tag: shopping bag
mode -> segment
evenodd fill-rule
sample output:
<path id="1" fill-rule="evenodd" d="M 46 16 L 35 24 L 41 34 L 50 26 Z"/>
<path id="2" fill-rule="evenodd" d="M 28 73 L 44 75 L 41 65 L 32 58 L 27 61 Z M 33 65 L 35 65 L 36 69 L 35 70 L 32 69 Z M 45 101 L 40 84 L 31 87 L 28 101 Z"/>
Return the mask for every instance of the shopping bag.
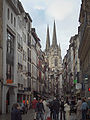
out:
<path id="1" fill-rule="evenodd" d="M 50 116 L 49 118 L 48 116 L 46 120 L 51 120 Z"/>

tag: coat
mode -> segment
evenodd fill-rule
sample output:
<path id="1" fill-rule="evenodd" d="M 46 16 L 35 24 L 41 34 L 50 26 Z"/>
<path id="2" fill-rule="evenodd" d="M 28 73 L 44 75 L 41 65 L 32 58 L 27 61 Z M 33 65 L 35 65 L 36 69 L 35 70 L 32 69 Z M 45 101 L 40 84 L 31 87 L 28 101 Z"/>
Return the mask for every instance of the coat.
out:
<path id="1" fill-rule="evenodd" d="M 11 120 L 22 120 L 21 114 L 20 110 L 16 109 L 13 109 L 11 112 Z"/>
<path id="2" fill-rule="evenodd" d="M 35 98 L 32 102 L 32 109 L 36 109 L 36 105 L 38 102 Z"/>
<path id="3" fill-rule="evenodd" d="M 64 105 L 65 109 L 65 116 L 66 120 L 70 120 L 70 107 L 67 103 Z"/>

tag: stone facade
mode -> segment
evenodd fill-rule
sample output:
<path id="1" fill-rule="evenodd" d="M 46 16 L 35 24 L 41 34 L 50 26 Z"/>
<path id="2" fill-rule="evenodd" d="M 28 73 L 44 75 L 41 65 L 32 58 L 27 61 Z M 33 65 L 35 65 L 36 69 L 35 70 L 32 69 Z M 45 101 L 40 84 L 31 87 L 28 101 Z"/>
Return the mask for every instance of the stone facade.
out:
<path id="1" fill-rule="evenodd" d="M 2 27 L 3 23 L 3 0 L 0 0 L 0 115 L 2 111 L 2 77 L 3 79 L 2 74 L 2 53 L 3 55 L 2 48 L 3 36 L 2 37 L 3 31 L 3 25 Z"/>
<path id="2" fill-rule="evenodd" d="M 49 68 L 49 69 L 48 71 L 50 76 L 48 76 L 49 78 L 48 77 L 49 81 L 49 89 L 50 89 L 49 91 L 53 94 L 57 94 L 61 95 L 62 83 L 62 62 L 61 53 L 60 44 L 58 47 L 57 41 L 56 30 L 55 21 L 54 21 L 53 36 L 52 41 L 52 45 L 50 45 L 49 29 L 49 26 L 47 29 L 47 35 L 46 44 L 45 55 L 45 59 L 48 64 Z"/>
<path id="3" fill-rule="evenodd" d="M 87 97 L 89 96 L 90 98 L 90 93 L 88 92 L 88 88 L 90 88 L 90 0 L 82 0 L 82 2 L 81 7 L 79 20 L 80 24 L 80 31 L 79 29 L 80 35 L 80 40 L 79 55 L 81 68 L 82 74 L 82 97 L 83 95 Z"/>
<path id="4" fill-rule="evenodd" d="M 80 61 L 78 56 L 79 44 L 80 42 L 79 35 L 76 35 L 72 37 L 71 36 L 69 48 L 67 51 L 67 54 L 65 56 L 63 60 L 63 82 L 64 80 L 63 85 L 63 89 L 67 89 L 66 90 L 64 93 L 65 96 L 71 96 L 69 97 L 76 95 L 77 91 L 78 93 L 78 89 L 79 89 L 79 93 L 81 88 L 78 88 L 77 89 L 77 85 L 81 85 L 80 80 Z"/>

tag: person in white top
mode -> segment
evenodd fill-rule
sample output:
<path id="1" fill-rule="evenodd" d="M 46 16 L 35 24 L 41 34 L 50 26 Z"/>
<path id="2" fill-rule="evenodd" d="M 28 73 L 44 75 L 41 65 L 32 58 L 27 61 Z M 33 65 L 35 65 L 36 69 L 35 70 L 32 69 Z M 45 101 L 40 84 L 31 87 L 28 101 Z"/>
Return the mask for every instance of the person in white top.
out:
<path id="1" fill-rule="evenodd" d="M 48 104 L 44 98 L 43 103 L 45 111 L 44 116 L 44 120 L 46 120 L 49 115 L 50 111 L 49 110 Z"/>
<path id="2" fill-rule="evenodd" d="M 65 115 L 65 120 L 70 120 L 70 106 L 68 102 L 67 101 L 64 105 Z"/>

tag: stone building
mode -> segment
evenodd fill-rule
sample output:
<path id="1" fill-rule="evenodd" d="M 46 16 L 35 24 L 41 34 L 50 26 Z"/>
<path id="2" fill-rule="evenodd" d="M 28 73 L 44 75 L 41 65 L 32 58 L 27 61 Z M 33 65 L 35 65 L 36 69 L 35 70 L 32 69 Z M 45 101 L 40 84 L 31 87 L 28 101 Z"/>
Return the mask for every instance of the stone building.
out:
<path id="1" fill-rule="evenodd" d="M 3 60 L 2 62 L 3 58 L 3 0 L 0 0 L 0 115 L 2 111 L 2 86 L 3 74 L 2 76 L 3 72 L 2 74 L 2 68 L 3 68 L 2 64 Z"/>
<path id="2" fill-rule="evenodd" d="M 19 0 L 3 0 L 3 2 L 0 1 L 0 5 L 1 5 L 0 9 L 1 15 L 0 13 L 0 32 L 2 31 L 2 33 L 0 33 L 0 72 L 0 112 L 2 113 L 6 113 L 11 111 L 12 104 L 16 102 L 21 102 L 24 100 L 30 99 L 30 95 L 31 91 L 30 89 L 30 85 L 31 75 L 30 77 L 31 69 L 27 66 L 30 66 L 27 64 L 31 64 L 31 60 L 28 60 L 31 59 L 31 50 L 29 42 L 31 42 L 30 38 L 31 34 L 31 25 L 32 21 L 31 18 L 28 13 L 25 12 L 21 3 Z M 29 52 L 28 54 L 28 50 L 29 48 Z M 2 101 L 2 105 L 1 107 L 1 103 Z M 2 7 L 2 12 L 1 10 Z M 1 23 L 2 22 L 3 20 L 3 23 Z M 29 59 L 28 58 L 29 56 Z"/>
<path id="3" fill-rule="evenodd" d="M 30 30 L 31 32 L 31 26 L 32 20 L 29 14 L 25 12 L 22 5 L 21 6 L 21 2 L 19 5 L 20 15 L 18 15 L 17 20 L 18 18 L 17 22 L 18 20 L 17 33 L 17 73 L 18 87 L 17 100 L 18 102 L 22 102 L 24 100 L 28 100 L 26 99 L 30 100 L 31 88 L 30 90 L 31 84 L 31 35 Z"/>
<path id="4" fill-rule="evenodd" d="M 16 56 L 17 52 L 17 17 L 19 14 L 18 4 L 18 0 L 14 1 L 12 0 L 8 1 L 10 0 L 3 0 L 3 35 L 2 33 L 3 37 L 3 78 L 2 95 L 2 113 L 5 113 L 10 111 L 13 103 L 15 103 L 17 100 L 17 84 L 16 73 L 17 65 L 16 67 L 17 60 Z"/>
<path id="5" fill-rule="evenodd" d="M 66 91 L 64 91 L 64 95 L 67 96 L 76 96 L 76 94 L 78 91 L 80 95 L 80 89 L 82 88 L 77 88 L 77 86 L 81 86 L 80 79 L 80 61 L 78 55 L 79 45 L 80 41 L 79 39 L 79 35 L 74 35 L 76 36 L 71 37 L 70 42 L 69 49 L 67 50 L 67 54 L 65 56 L 63 60 L 63 89 L 66 89 Z"/>
<path id="6" fill-rule="evenodd" d="M 80 24 L 80 30 L 79 28 L 80 36 L 80 40 L 79 53 L 80 63 L 82 75 L 82 96 L 90 97 L 90 91 L 89 93 L 88 88 L 90 88 L 90 0 L 82 0 L 82 2 L 81 7 L 79 20 Z"/>
<path id="7" fill-rule="evenodd" d="M 49 30 L 49 26 L 47 29 L 47 33 L 46 44 L 45 55 L 45 59 L 49 66 L 49 71 L 48 69 L 49 75 L 48 77 L 49 81 L 49 88 L 50 94 L 53 93 L 51 94 L 56 94 L 56 93 L 60 95 L 61 95 L 62 83 L 62 63 L 61 52 L 60 45 L 57 44 L 57 40 L 56 31 L 55 21 L 54 21 L 53 36 L 52 41 L 52 45 L 50 45 L 50 41 Z"/>

